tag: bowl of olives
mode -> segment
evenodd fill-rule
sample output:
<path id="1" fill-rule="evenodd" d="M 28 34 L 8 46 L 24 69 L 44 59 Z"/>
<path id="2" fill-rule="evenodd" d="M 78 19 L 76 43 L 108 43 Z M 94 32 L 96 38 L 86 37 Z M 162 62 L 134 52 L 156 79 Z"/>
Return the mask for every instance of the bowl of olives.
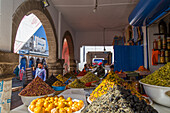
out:
<path id="1" fill-rule="evenodd" d="M 147 84 L 140 81 L 138 82 L 141 84 L 142 84 L 146 93 L 151 99 L 152 100 L 157 103 L 165 106 L 170 107 L 170 96 L 169 91 L 170 93 L 170 87 L 159 86 Z"/>

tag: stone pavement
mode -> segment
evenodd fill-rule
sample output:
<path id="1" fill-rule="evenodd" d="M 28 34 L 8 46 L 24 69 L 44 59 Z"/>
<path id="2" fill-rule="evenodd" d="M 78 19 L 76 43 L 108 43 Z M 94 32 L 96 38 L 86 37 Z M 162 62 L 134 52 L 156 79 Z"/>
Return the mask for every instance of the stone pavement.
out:
<path id="1" fill-rule="evenodd" d="M 10 107 L 11 110 L 23 104 L 21 100 L 20 96 L 17 95 L 21 92 L 20 91 L 16 91 L 14 92 L 13 90 L 11 97 L 11 109 Z M 23 86 L 24 82 L 25 82 L 25 78 L 26 78 L 24 74 L 23 79 L 23 80 L 21 83 L 20 80 L 18 80 L 15 78 L 12 79 L 12 88 Z"/>

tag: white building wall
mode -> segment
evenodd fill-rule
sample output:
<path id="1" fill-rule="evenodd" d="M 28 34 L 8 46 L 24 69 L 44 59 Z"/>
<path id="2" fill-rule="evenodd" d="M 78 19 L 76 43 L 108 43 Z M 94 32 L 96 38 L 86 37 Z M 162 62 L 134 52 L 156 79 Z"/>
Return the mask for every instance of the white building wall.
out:
<path id="1" fill-rule="evenodd" d="M 76 52 L 75 50 L 75 55 L 76 61 L 77 59 L 80 63 L 80 47 L 85 46 L 103 46 L 103 33 L 102 31 L 100 32 L 76 32 L 75 48 Z M 113 39 L 115 35 L 119 36 L 123 36 L 123 33 L 120 31 L 106 31 L 105 34 L 105 46 L 112 46 Z"/>

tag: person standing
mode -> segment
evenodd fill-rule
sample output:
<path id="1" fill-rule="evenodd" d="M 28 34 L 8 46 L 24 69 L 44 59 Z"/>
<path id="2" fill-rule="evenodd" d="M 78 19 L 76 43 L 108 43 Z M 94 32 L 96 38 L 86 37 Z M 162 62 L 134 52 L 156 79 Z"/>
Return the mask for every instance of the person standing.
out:
<path id="1" fill-rule="evenodd" d="M 32 75 L 34 79 L 35 77 L 36 70 L 34 66 L 34 65 L 31 65 Z"/>
<path id="2" fill-rule="evenodd" d="M 88 65 L 86 64 L 84 64 L 84 68 L 83 68 L 82 72 L 88 72 L 89 70 Z"/>
<path id="3" fill-rule="evenodd" d="M 45 63 L 44 67 L 46 71 L 46 78 L 47 80 L 49 76 L 48 71 L 48 67 Z"/>
<path id="4" fill-rule="evenodd" d="M 24 68 L 23 66 L 21 70 L 20 68 L 20 73 L 19 74 L 20 78 L 20 82 L 22 82 L 23 76 L 25 72 L 24 69 Z"/>
<path id="5" fill-rule="evenodd" d="M 99 77 L 103 77 L 105 74 L 105 70 L 102 65 L 102 63 L 97 64 L 100 66 L 98 67 L 97 68 L 93 73 L 96 73 L 97 71 L 97 76 Z"/>
<path id="6" fill-rule="evenodd" d="M 42 63 L 38 63 L 38 69 L 37 67 L 36 72 L 35 79 L 37 76 L 40 77 L 44 82 L 46 79 L 46 71 L 43 67 L 43 64 Z"/>
<path id="7" fill-rule="evenodd" d="M 15 76 L 16 74 L 16 79 L 20 80 L 19 79 L 19 67 L 17 66 L 14 71 Z"/>

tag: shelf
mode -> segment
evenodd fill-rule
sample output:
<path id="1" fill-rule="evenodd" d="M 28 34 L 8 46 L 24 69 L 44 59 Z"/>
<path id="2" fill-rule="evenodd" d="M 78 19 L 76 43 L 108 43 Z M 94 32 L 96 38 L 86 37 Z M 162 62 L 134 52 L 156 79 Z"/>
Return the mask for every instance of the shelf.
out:
<path id="1" fill-rule="evenodd" d="M 162 51 L 160 50 L 166 51 L 166 50 L 170 51 L 170 49 L 154 49 L 155 52 L 157 50 Z"/>
<path id="2" fill-rule="evenodd" d="M 152 35 L 170 35 L 170 34 L 166 33 L 167 34 L 163 33 L 155 33 Z"/>
<path id="3" fill-rule="evenodd" d="M 155 63 L 158 64 L 168 64 L 166 63 Z"/>

